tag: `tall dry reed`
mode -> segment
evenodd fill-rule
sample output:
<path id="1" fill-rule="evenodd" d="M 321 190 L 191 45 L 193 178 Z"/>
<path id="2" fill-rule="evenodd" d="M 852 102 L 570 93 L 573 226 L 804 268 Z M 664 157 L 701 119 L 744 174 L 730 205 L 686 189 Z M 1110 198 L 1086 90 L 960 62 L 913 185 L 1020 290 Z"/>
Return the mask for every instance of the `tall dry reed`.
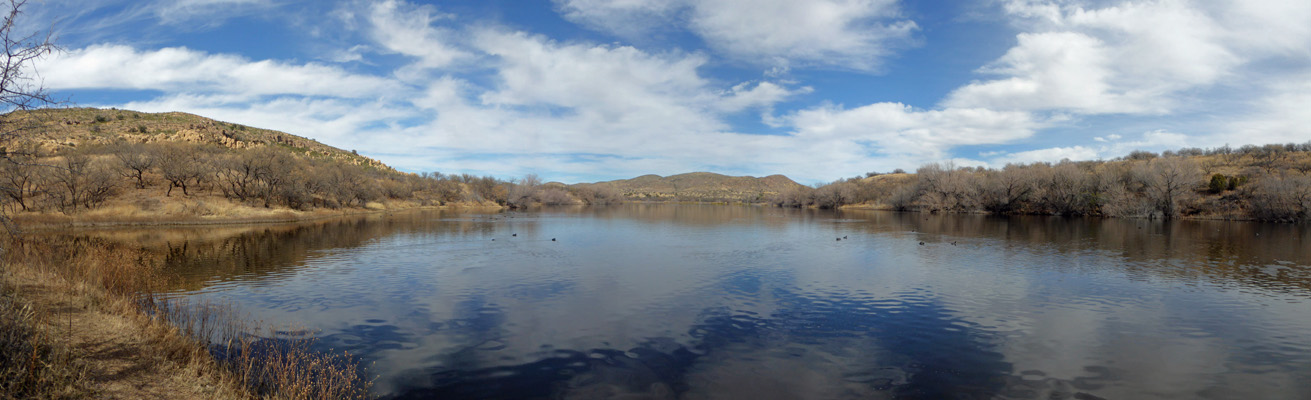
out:
<path id="1" fill-rule="evenodd" d="M 6 267 L 22 266 L 54 274 L 77 285 L 100 289 L 130 305 L 119 311 L 144 317 L 154 322 L 154 338 L 169 358 L 183 362 L 213 362 L 227 375 L 259 397 L 282 399 L 344 399 L 367 398 L 372 382 L 365 378 L 356 360 L 347 353 L 318 351 L 314 334 L 303 330 L 275 329 L 272 325 L 252 322 L 228 303 L 197 302 L 184 298 L 168 298 L 155 295 L 168 285 L 170 278 L 160 257 L 143 250 L 103 241 L 83 238 L 31 238 L 9 242 L 4 255 Z"/>
<path id="2" fill-rule="evenodd" d="M 37 315 L 30 304 L 20 299 L 5 282 L 0 281 L 0 399 L 61 398 L 82 398 L 92 394 L 85 388 L 85 369 L 71 361 L 68 352 L 51 345 L 49 335 L 37 327 Z"/>

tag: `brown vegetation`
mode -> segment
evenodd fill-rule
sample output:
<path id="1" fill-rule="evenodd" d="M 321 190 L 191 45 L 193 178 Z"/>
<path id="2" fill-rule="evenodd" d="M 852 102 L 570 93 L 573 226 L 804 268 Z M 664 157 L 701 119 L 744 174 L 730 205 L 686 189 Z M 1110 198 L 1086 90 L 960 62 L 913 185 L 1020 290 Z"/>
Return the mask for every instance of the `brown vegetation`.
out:
<path id="1" fill-rule="evenodd" d="M 6 136 L 0 145 L 5 159 L 0 164 L 0 208 L 19 221 L 185 220 L 206 219 L 250 220 L 274 215 L 278 219 L 295 218 L 317 210 L 384 209 L 453 204 L 476 205 L 506 205 L 514 184 L 487 177 L 433 173 L 415 174 L 400 173 L 374 160 L 292 135 L 220 122 L 180 113 L 151 114 L 120 110 L 76 109 L 46 109 L 30 111 L 16 111 L 0 118 L 5 126 L 23 125 L 25 134 Z"/>
<path id="2" fill-rule="evenodd" d="M 801 185 L 782 175 L 774 175 L 761 178 L 746 176 L 735 177 L 706 172 L 695 172 L 664 177 L 653 175 L 645 175 L 636 178 L 570 186 L 576 196 L 583 197 L 590 195 L 600 198 L 622 196 L 627 199 L 641 201 L 680 201 L 760 203 L 786 192 L 800 188 Z M 581 196 L 576 192 L 583 192 Z"/>
<path id="3" fill-rule="evenodd" d="M 928 164 L 918 169 L 915 174 L 876 174 L 841 180 L 816 188 L 797 188 L 774 197 L 772 203 L 778 206 L 831 208 L 844 206 L 930 212 L 1066 215 L 1091 215 L 1121 217 L 1173 218 L 1177 217 L 1243 219 L 1292 222 L 1309 220 L 1311 215 L 1311 142 L 1301 144 L 1247 146 L 1237 149 L 1226 147 L 1205 150 L 1192 148 L 1158 154 L 1138 150 L 1123 158 L 1107 161 L 1013 164 L 1001 169 L 960 168 L 950 164 Z"/>
<path id="4" fill-rule="evenodd" d="M 6 393 L 25 398 L 96 396 L 116 398 L 170 397 L 189 398 L 220 398 L 329 399 L 366 397 L 369 385 L 347 353 L 320 353 L 312 349 L 313 336 L 303 330 L 291 336 L 244 323 L 231 307 L 154 298 L 151 294 L 168 280 L 157 257 L 137 249 L 96 240 L 45 239 L 12 240 L 5 248 L 3 284 L 7 298 L 0 299 L 0 317 L 18 322 L 0 325 L 3 359 L 21 361 L 0 365 Z"/>

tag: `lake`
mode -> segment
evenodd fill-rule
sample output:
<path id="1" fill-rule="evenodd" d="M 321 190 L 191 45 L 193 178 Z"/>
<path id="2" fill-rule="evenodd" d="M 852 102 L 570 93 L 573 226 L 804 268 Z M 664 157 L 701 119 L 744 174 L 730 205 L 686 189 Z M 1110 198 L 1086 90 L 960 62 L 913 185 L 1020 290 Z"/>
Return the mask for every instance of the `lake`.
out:
<path id="1" fill-rule="evenodd" d="M 1305 399 L 1311 396 L 1311 227 L 1243 222 L 1004 217 L 857 211 L 798 210 L 743 206 L 636 204 L 607 207 L 546 209 L 528 212 L 417 211 L 297 225 L 113 231 L 112 235 L 163 251 L 180 280 L 169 296 L 233 302 L 253 318 L 318 330 L 322 347 L 349 351 L 369 366 L 377 394 L 389 398 L 737 399 L 990 398 Z"/>

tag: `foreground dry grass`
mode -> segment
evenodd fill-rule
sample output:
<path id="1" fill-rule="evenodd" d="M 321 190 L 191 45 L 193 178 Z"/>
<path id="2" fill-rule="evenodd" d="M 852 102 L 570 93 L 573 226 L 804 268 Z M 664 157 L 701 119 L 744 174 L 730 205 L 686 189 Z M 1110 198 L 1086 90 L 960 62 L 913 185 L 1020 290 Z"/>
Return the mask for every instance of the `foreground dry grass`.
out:
<path id="1" fill-rule="evenodd" d="M 369 386 L 348 354 L 325 354 L 312 351 L 313 337 L 306 333 L 273 335 L 274 330 L 246 324 L 230 306 L 157 300 L 147 294 L 164 280 L 160 263 L 145 252 L 103 242 L 44 239 L 7 242 L 0 289 L 0 398 L 80 398 L 327 399 L 367 397 Z"/>

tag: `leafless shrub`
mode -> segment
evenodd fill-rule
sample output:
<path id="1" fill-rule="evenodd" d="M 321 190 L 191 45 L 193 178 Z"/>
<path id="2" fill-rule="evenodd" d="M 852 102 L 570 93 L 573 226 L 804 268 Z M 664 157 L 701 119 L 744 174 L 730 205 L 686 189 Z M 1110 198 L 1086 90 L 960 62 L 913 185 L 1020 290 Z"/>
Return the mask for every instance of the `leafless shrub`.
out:
<path id="1" fill-rule="evenodd" d="M 1140 164 L 1134 169 L 1134 173 L 1143 184 L 1146 197 L 1154 203 L 1156 210 L 1165 218 L 1172 218 L 1179 215 L 1180 203 L 1195 196 L 1197 187 L 1201 185 L 1202 171 L 1190 158 L 1178 157 L 1166 158 L 1154 159 L 1147 163 Z"/>
<path id="2" fill-rule="evenodd" d="M 919 198 L 917 203 L 923 210 L 930 211 L 966 212 L 978 209 L 979 203 L 973 173 L 967 169 L 957 169 L 953 163 L 940 164 L 933 163 L 920 167 L 915 174 L 919 177 L 918 186 Z"/>
<path id="3" fill-rule="evenodd" d="M 1304 175 L 1297 175 L 1287 174 L 1283 176 L 1267 176 L 1260 180 L 1254 191 L 1251 202 L 1251 212 L 1254 217 L 1264 220 L 1281 221 L 1306 221 L 1311 214 L 1311 177 Z"/>
<path id="4" fill-rule="evenodd" d="M 568 192 L 560 188 L 551 187 L 538 190 L 533 197 L 539 203 L 545 205 L 569 205 L 582 203 L 581 201 L 572 197 Z"/>
<path id="5" fill-rule="evenodd" d="M 28 211 L 34 209 L 34 199 L 42 192 L 45 185 L 43 179 L 43 169 L 53 167 L 37 164 L 33 157 L 17 155 L 5 160 L 0 160 L 0 191 L 8 198 L 18 205 L 21 211 Z"/>
<path id="6" fill-rule="evenodd" d="M 1037 181 L 1035 172 L 1031 169 L 1018 165 L 1010 164 L 999 171 L 992 171 L 985 174 L 981 186 L 978 190 L 980 204 L 983 209 L 996 213 L 1005 214 L 1016 210 L 1029 200 L 1030 195 L 1034 192 Z"/>
<path id="7" fill-rule="evenodd" d="M 116 175 L 110 167 L 83 152 L 74 152 L 65 155 L 57 166 L 47 169 L 49 173 L 46 181 L 51 184 L 49 193 L 64 214 L 74 214 L 79 207 L 89 209 L 96 207 L 114 193 Z"/>

